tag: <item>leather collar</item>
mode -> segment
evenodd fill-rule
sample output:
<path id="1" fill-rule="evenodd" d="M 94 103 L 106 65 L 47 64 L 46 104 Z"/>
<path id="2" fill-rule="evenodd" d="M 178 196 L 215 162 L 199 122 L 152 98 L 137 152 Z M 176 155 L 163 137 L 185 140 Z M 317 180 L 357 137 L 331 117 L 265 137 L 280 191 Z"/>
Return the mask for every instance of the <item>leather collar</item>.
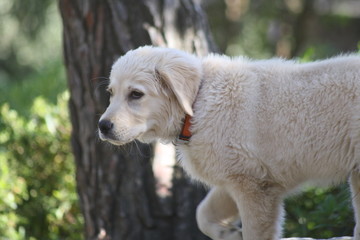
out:
<path id="1" fill-rule="evenodd" d="M 191 116 L 187 114 L 186 113 L 181 132 L 178 137 L 177 139 L 177 143 L 188 143 L 192 135 L 190 130 L 191 124 Z"/>

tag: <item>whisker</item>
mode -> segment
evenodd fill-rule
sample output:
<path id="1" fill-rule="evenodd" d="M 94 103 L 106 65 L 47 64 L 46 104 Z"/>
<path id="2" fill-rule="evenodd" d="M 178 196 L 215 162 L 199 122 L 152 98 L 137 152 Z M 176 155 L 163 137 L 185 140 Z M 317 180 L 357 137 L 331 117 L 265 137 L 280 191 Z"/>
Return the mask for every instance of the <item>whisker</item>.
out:
<path id="1" fill-rule="evenodd" d="M 142 151 L 139 146 L 137 141 L 135 139 L 133 146 L 134 144 L 136 148 L 138 153 L 140 156 L 140 157 L 144 158 L 143 152 Z"/>
<path id="2" fill-rule="evenodd" d="M 126 145 L 127 147 L 128 145 L 127 150 L 125 147 L 124 149 L 127 153 L 129 156 L 131 152 L 132 154 L 133 150 L 133 143 L 132 142 Z"/>
<path id="3" fill-rule="evenodd" d="M 103 85 L 108 85 L 110 81 L 110 79 L 106 77 L 98 77 L 91 79 L 91 82 L 94 89 L 97 90 L 101 87 L 105 86 Z M 97 80 L 101 80 L 102 81 L 97 81 Z"/>
<path id="4" fill-rule="evenodd" d="M 96 84 L 95 90 L 97 90 L 102 87 L 105 86 L 106 86 L 110 83 L 109 82 L 108 80 L 103 80 L 105 81 L 102 81 Z"/>
<path id="5" fill-rule="evenodd" d="M 125 146 L 127 145 L 123 145 L 119 146 L 120 151 L 124 154 L 128 154 L 127 153 Z"/>
<path id="6" fill-rule="evenodd" d="M 109 78 L 107 77 L 94 77 L 96 78 L 92 78 L 91 81 L 93 82 L 99 79 L 103 79 L 109 81 Z"/>
<path id="7" fill-rule="evenodd" d="M 142 144 L 143 147 L 142 148 L 139 146 L 139 142 L 136 140 L 134 141 L 137 148 L 140 156 L 143 158 L 151 158 L 151 154 L 152 155 L 150 149 L 151 151 L 151 145 L 147 144 Z M 149 152 L 150 154 L 145 154 L 145 152 Z M 145 148 L 147 149 L 144 149 Z M 144 150 L 141 150 L 142 149 Z"/>
<path id="8" fill-rule="evenodd" d="M 354 194 L 353 192 L 352 196 L 351 201 L 355 201 L 353 200 L 358 197 L 360 193 L 360 191 L 358 191 Z"/>

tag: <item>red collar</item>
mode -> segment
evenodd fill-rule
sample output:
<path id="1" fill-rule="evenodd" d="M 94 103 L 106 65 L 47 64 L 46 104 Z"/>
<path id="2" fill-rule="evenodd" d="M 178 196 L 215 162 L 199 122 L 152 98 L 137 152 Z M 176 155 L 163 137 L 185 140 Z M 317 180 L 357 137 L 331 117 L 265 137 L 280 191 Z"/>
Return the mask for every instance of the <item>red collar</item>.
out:
<path id="1" fill-rule="evenodd" d="M 190 130 L 191 124 L 191 116 L 187 114 L 186 113 L 182 129 L 180 134 L 177 139 L 181 141 L 179 142 L 188 143 L 192 135 Z"/>

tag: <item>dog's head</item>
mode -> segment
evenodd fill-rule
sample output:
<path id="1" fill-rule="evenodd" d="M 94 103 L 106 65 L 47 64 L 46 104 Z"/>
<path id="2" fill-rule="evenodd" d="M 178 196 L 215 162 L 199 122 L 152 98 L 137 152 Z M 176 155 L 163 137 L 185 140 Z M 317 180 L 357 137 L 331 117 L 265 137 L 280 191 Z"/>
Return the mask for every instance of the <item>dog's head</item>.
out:
<path id="1" fill-rule="evenodd" d="M 185 114 L 193 115 L 192 105 L 197 93 L 199 87 L 201 75 L 201 63 L 199 59 L 192 55 L 173 49 L 161 48 L 146 46 L 129 52 L 118 59 L 112 67 L 108 89 L 110 96 L 110 103 L 104 114 L 101 117 L 99 123 L 99 134 L 101 139 L 117 145 L 121 145 L 137 139 L 144 142 L 150 142 L 157 139 L 172 140 L 180 130 L 181 120 Z"/>

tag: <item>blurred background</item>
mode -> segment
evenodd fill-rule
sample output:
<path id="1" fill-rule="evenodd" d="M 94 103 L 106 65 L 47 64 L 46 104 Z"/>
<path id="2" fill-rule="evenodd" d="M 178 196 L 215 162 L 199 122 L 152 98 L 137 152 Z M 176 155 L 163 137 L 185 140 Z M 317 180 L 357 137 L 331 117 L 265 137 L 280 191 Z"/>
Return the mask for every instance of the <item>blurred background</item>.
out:
<path id="1" fill-rule="evenodd" d="M 71 126 L 68 114 L 67 101 L 69 97 L 62 57 L 62 26 L 57 1 L 49 0 L 36 1 L 2 0 L 0 4 L 0 203 L 0 239 L 83 239 L 83 218 L 79 207 L 75 181 L 75 168 L 70 143 Z M 233 56 L 242 55 L 260 59 L 273 57 L 294 58 L 305 62 L 351 52 L 358 52 L 360 48 L 360 0 L 279 0 L 275 1 L 255 0 L 203 0 L 203 6 L 207 13 L 211 31 L 220 52 Z M 310 236 L 320 238 L 328 238 L 334 236 L 351 235 L 354 226 L 349 189 L 346 184 L 335 188 L 310 188 L 303 194 L 289 199 L 286 204 L 286 214 L 287 218 L 284 228 L 284 236 Z"/>

